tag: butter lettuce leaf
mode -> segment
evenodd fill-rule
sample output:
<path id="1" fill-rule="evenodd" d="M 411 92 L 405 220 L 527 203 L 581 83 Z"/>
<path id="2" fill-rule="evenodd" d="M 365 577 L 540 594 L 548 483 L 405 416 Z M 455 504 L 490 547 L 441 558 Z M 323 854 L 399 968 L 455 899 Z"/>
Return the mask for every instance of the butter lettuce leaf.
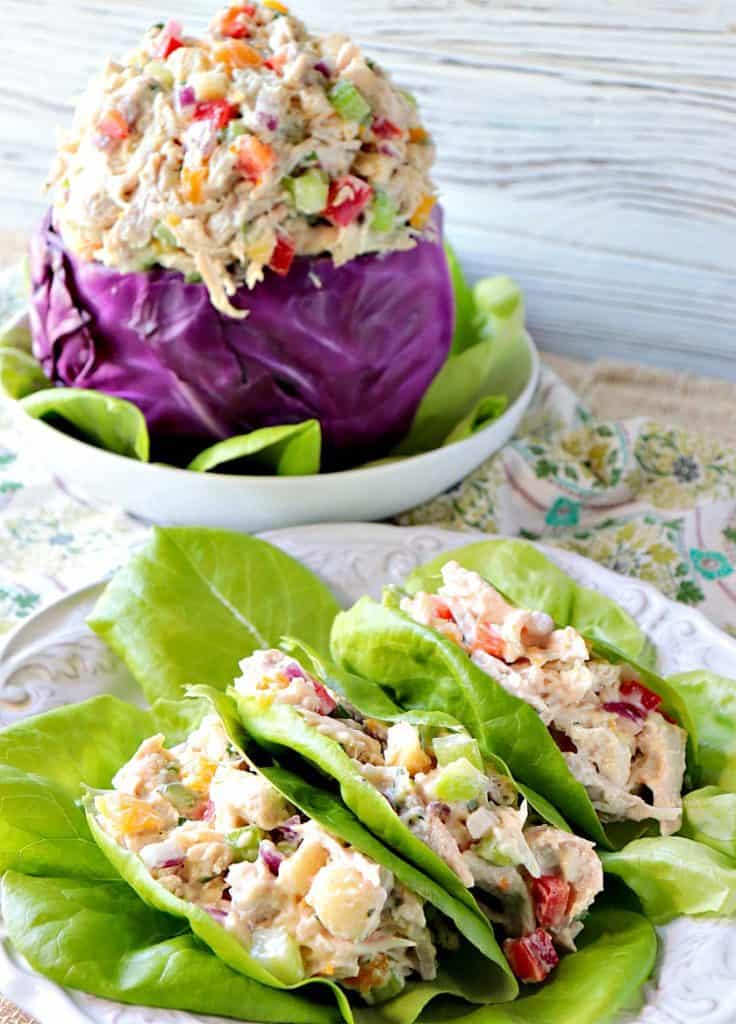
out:
<path id="1" fill-rule="evenodd" d="M 328 649 L 330 625 L 339 607 L 331 592 L 314 574 L 279 549 L 263 541 L 241 534 L 216 529 L 156 528 L 150 541 L 113 577 L 90 617 L 89 624 L 123 660 L 151 702 L 161 698 L 180 699 L 189 684 L 204 683 L 225 690 L 237 673 L 238 662 L 258 648 L 276 646 L 283 632 L 288 632 L 323 651 Z"/>

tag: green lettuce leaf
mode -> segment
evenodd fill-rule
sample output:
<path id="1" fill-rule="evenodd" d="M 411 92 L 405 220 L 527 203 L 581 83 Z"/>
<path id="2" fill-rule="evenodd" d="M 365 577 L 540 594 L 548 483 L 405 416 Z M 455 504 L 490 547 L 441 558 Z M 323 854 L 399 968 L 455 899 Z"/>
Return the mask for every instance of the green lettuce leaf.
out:
<path id="1" fill-rule="evenodd" d="M 145 1005 L 216 1013 L 266 1022 L 290 1020 L 326 1024 L 341 1018 L 337 1007 L 324 1005 L 263 986 L 234 972 L 199 943 L 179 920 L 147 907 L 119 877 L 96 845 L 78 802 L 84 783 L 106 788 L 119 767 L 132 756 L 142 739 L 157 729 L 151 714 L 111 697 L 103 696 L 20 722 L 0 732 L 0 871 L 4 872 L 1 912 L 12 943 L 34 968 L 59 983 L 107 997 Z"/>
<path id="2" fill-rule="evenodd" d="M 654 967 L 657 950 L 656 934 L 651 924 L 638 914 L 623 910 L 607 909 L 592 912 L 587 919 L 585 931 L 579 941 L 579 952 L 564 958 L 550 982 L 536 990 L 531 989 L 518 1000 L 502 1006 L 485 1007 L 452 1019 L 463 1024 L 574 1024 L 606 1024 L 618 1019 L 622 1010 L 634 1008 L 640 1002 L 639 991 Z M 450 1019 L 430 1010 L 422 1019 L 427 1024 Z M 361 1016 L 360 1024 L 373 1024 Z"/>
<path id="3" fill-rule="evenodd" d="M 246 535 L 211 529 L 163 528 L 154 530 L 153 538 L 114 576 L 94 610 L 88 623 L 127 664 L 151 703 L 159 698 L 180 699 L 187 685 L 203 681 L 223 690 L 236 676 L 238 662 L 258 648 L 276 646 L 284 630 L 312 644 L 318 650 L 327 650 L 330 625 L 339 607 L 329 590 L 316 576 L 278 548 Z"/>
<path id="4" fill-rule="evenodd" d="M 41 368 L 40 363 L 27 351 L 13 347 L 5 342 L 10 340 L 4 336 L 0 342 L 0 388 L 9 397 L 15 399 L 21 399 L 37 391 L 47 388 L 49 383 Z"/>
<path id="5" fill-rule="evenodd" d="M 129 1004 L 190 1011 L 261 1022 L 304 1024 L 334 1024 L 342 1018 L 337 1008 L 295 994 L 266 987 L 234 971 L 210 952 L 176 919 L 146 906 L 126 883 L 89 878 L 33 877 L 9 870 L 2 881 L 2 914 L 11 942 L 32 968 L 59 984 Z"/>
<path id="6" fill-rule="evenodd" d="M 317 474 L 320 469 L 321 445 L 321 428 L 317 419 L 295 424 L 262 428 L 241 436 L 226 439 L 206 449 L 197 455 L 187 468 L 194 471 L 207 472 L 227 464 L 247 460 L 247 464 L 242 467 L 244 472 L 272 473 L 282 476 Z"/>
<path id="7" fill-rule="evenodd" d="M 561 753 L 535 710 L 491 679 L 456 646 L 432 630 L 417 623 L 399 610 L 362 598 L 348 611 L 336 616 L 331 637 L 332 656 L 342 667 L 355 674 L 380 681 L 402 707 L 446 711 L 451 708 L 453 716 L 476 738 L 485 757 L 498 756 L 507 764 L 514 778 L 546 796 L 568 821 L 577 826 L 597 842 L 608 845 L 608 840 L 584 788 L 571 774 Z"/>
<path id="8" fill-rule="evenodd" d="M 147 462 L 149 458 L 150 442 L 145 418 L 137 406 L 128 401 L 90 390 L 74 388 L 52 388 L 33 392 L 20 399 L 20 405 L 26 413 L 34 418 L 43 420 L 54 426 L 59 426 L 95 446 L 120 455 Z"/>
<path id="9" fill-rule="evenodd" d="M 294 706 L 275 702 L 266 708 L 256 699 L 243 696 L 231 688 L 228 692 L 236 704 L 239 716 L 247 732 L 261 745 L 278 756 L 290 750 L 308 761 L 337 783 L 343 801 L 356 817 L 389 846 L 410 860 L 480 917 L 483 917 L 472 896 L 449 866 L 434 851 L 411 832 L 378 790 L 366 782 L 354 762 L 336 741 L 318 731 L 308 723 Z M 201 696 L 201 688 L 196 687 L 191 693 Z"/>
<path id="10" fill-rule="evenodd" d="M 194 692 L 198 697 L 206 699 L 222 720 L 231 742 L 247 754 L 258 770 L 295 806 L 326 829 L 391 871 L 400 882 L 439 910 L 455 924 L 459 932 L 481 955 L 480 961 L 467 946 L 455 960 L 455 968 L 449 968 L 443 955 L 442 961 L 445 978 L 456 976 L 454 986 L 466 999 L 482 1001 L 512 999 L 519 989 L 485 916 L 467 898 L 467 891 L 461 888 L 462 899 L 390 850 L 364 827 L 368 823 L 350 813 L 332 794 L 312 785 L 295 773 L 276 765 L 264 765 L 262 752 L 258 751 L 252 741 L 254 737 L 242 724 L 236 702 L 220 692 L 207 687 L 195 687 Z M 480 965 L 478 970 L 470 970 L 470 964 Z"/>
<path id="11" fill-rule="evenodd" d="M 605 871 L 622 879 L 638 897 L 645 913 L 654 923 L 661 924 L 681 915 L 736 917 L 736 861 L 716 850 L 682 836 L 637 839 L 619 851 L 601 853 Z"/>
<path id="12" fill-rule="evenodd" d="M 700 670 L 668 677 L 668 685 L 676 690 L 686 704 L 697 734 L 699 747 L 698 768 L 698 782 L 702 785 L 715 785 L 732 792 L 736 791 L 736 682 L 704 670 Z"/>
<path id="13" fill-rule="evenodd" d="M 518 606 L 547 612 L 560 627 L 571 625 L 587 637 L 613 645 L 626 656 L 649 668 L 653 667 L 654 652 L 637 623 L 611 599 L 576 582 L 531 544 L 521 540 L 488 540 L 464 546 L 442 554 L 412 572 L 404 586 L 411 595 L 421 590 L 435 591 L 441 583 L 440 569 L 447 561 L 454 560 L 466 569 L 475 571 L 494 585 L 509 601 Z"/>
<path id="14" fill-rule="evenodd" d="M 429 450 L 468 436 L 474 423 L 479 427 L 501 413 L 500 401 L 511 402 L 520 394 L 529 379 L 530 357 L 523 330 L 523 300 L 517 286 L 507 278 L 492 278 L 479 282 L 471 294 L 457 262 L 449 260 L 457 302 L 456 330 L 450 355 L 422 398 L 409 432 L 392 452 L 393 456 L 406 456 Z M 484 289 L 499 289 L 499 301 L 477 302 Z M 493 396 L 494 402 L 483 402 Z"/>
<path id="15" fill-rule="evenodd" d="M 476 311 L 473 291 L 468 283 L 461 264 L 452 246 L 445 240 L 444 247 L 452 283 L 455 308 L 454 331 L 450 354 L 455 355 L 477 343 L 478 334 L 475 322 Z"/>
<path id="16" fill-rule="evenodd" d="M 681 834 L 736 859 L 736 794 L 722 790 L 715 786 L 708 786 L 685 795 L 683 803 L 684 814 Z"/>

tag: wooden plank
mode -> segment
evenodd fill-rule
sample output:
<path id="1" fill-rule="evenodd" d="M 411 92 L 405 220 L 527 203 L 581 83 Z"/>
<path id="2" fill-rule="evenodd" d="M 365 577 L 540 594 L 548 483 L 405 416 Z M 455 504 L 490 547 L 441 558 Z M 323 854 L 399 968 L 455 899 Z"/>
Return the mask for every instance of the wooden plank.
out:
<path id="1" fill-rule="evenodd" d="M 439 149 L 437 175 L 448 217 L 448 230 L 474 275 L 504 269 L 519 278 L 527 293 L 532 328 L 545 348 L 562 353 L 639 359 L 736 378 L 736 0 L 651 0 L 646 5 L 632 0 L 529 0 L 513 3 L 484 0 L 345 0 L 339 6 L 306 0 L 293 6 L 314 28 L 349 31 L 417 94 Z M 40 189 L 53 149 L 55 127 L 68 121 L 73 97 L 105 55 L 126 50 L 155 16 L 149 0 L 26 4 L 26 0 L 5 0 L 4 11 L 8 33 L 0 79 L 0 229 L 29 231 L 44 207 Z M 199 0 L 177 0 L 177 12 L 196 31 L 214 7 Z"/>

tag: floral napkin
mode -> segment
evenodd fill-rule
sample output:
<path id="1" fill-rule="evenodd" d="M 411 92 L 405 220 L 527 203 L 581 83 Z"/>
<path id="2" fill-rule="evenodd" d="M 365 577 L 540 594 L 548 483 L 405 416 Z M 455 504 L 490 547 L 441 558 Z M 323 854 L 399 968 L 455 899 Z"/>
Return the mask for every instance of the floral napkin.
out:
<path id="1" fill-rule="evenodd" d="M 671 598 L 699 608 L 718 625 L 736 635 L 736 453 L 716 439 L 638 418 L 609 422 L 599 422 L 556 375 L 544 369 L 539 389 L 516 438 L 456 487 L 398 519 L 404 525 L 428 524 L 538 539 L 576 551 L 616 571 L 651 582 Z M 42 468 L 33 451 L 21 444 L 7 413 L 0 404 L 0 635 L 65 591 L 92 582 L 114 568 L 145 535 L 147 527 L 116 509 L 94 507 L 69 492 L 61 481 Z M 0 325 L 21 310 L 24 303 L 22 275 L 16 270 L 0 275 Z"/>

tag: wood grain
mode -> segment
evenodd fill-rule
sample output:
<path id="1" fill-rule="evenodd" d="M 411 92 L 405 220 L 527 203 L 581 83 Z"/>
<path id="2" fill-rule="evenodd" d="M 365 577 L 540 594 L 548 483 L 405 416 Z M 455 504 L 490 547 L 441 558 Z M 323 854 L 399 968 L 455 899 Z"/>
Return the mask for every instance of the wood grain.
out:
<path id="1" fill-rule="evenodd" d="M 449 232 L 474 275 L 503 270 L 512 273 L 526 288 L 532 333 L 547 350 L 589 358 L 614 357 L 673 366 L 736 379 L 736 0 L 623 0 L 530 0 L 514 3 L 485 0 L 344 0 L 340 5 L 304 0 L 293 7 L 315 28 L 350 31 L 417 94 L 440 149 L 437 174 L 448 216 Z M 0 229 L 29 231 L 42 209 L 41 184 L 52 153 L 55 127 L 68 121 L 72 97 L 106 54 L 125 50 L 160 12 L 147 0 L 74 0 L 60 4 L 3 0 L 3 15 L 8 34 L 0 77 Z M 177 12 L 196 30 L 215 7 L 200 0 L 177 0 Z"/>

